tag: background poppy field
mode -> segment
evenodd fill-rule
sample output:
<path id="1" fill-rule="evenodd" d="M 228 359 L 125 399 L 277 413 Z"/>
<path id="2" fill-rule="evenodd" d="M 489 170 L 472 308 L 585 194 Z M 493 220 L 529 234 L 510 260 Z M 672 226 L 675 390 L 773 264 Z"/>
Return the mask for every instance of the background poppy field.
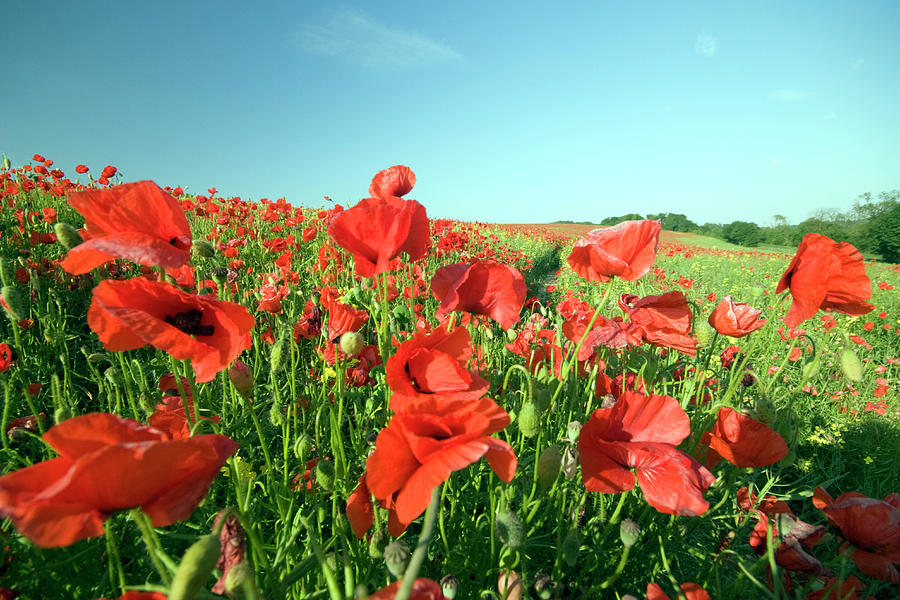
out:
<path id="1" fill-rule="evenodd" d="M 900 266 L 847 260 L 822 299 L 797 298 L 806 262 L 793 253 L 722 249 L 656 239 L 649 220 L 631 238 L 579 243 L 584 233 L 536 225 L 498 225 L 427 219 L 428 198 L 416 198 L 413 171 L 395 166 L 376 175 L 360 207 L 293 205 L 284 199 L 255 201 L 142 183 L 126 189 L 114 166 L 61 168 L 38 154 L 30 164 L 0 170 L 0 246 L 4 314 L 0 327 L 0 381 L 3 397 L 0 496 L 0 598 L 395 598 L 676 598 L 895 598 L 900 554 Z M 802 301 L 816 313 L 787 327 L 783 318 Z M 411 591 L 396 592 L 405 571 L 418 579 Z M 775 293 L 791 265 L 794 288 Z M 183 592 L 187 562 L 194 578 Z M 841 288 L 851 270 L 854 289 Z"/>

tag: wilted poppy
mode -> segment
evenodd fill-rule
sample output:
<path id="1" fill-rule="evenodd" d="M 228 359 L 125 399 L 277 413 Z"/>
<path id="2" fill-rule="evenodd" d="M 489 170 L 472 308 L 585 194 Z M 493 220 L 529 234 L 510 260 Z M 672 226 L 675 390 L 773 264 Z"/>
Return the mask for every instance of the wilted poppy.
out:
<path id="1" fill-rule="evenodd" d="M 747 303 L 735 303 L 729 294 L 720 302 L 708 318 L 708 323 L 721 334 L 737 338 L 745 336 L 759 329 L 766 323 L 766 319 L 759 319 L 762 312 L 753 308 Z"/>
<path id="2" fill-rule="evenodd" d="M 807 234 L 800 243 L 797 251 L 786 271 L 782 276 L 776 290 L 777 294 L 789 288 L 793 301 L 785 319 L 787 327 L 795 327 L 816 314 L 819 309 L 854 315 L 861 315 L 874 310 L 875 306 L 865 301 L 872 297 L 871 283 L 864 266 L 862 254 L 853 246 L 847 242 L 838 243 L 825 236 L 817 234 Z"/>
<path id="3" fill-rule="evenodd" d="M 681 592 L 684 596 L 686 600 L 709 600 L 709 594 L 699 585 L 695 583 L 684 583 L 679 586 Z M 669 596 L 665 593 L 659 585 L 655 583 L 648 583 L 646 591 L 646 600 L 671 600 Z"/>
<path id="4" fill-rule="evenodd" d="M 387 384 L 393 390 L 389 408 L 396 412 L 416 411 L 417 407 L 428 410 L 433 401 L 446 402 L 476 400 L 485 394 L 490 382 L 467 370 L 466 366 L 473 353 L 472 343 L 467 328 L 458 327 L 449 332 L 445 327 L 439 327 L 430 333 L 418 332 L 411 339 L 401 343 L 394 354 L 387 360 L 386 369 Z"/>
<path id="5" fill-rule="evenodd" d="M 660 295 L 649 295 L 642 298 L 632 294 L 624 294 L 620 296 L 619 305 L 629 316 L 632 323 L 640 329 L 641 337 L 647 342 L 678 350 L 695 357 L 697 341 L 691 335 L 692 314 L 683 293 L 679 291 L 671 291 Z"/>
<path id="6" fill-rule="evenodd" d="M 0 516 L 11 519 L 21 534 L 43 547 L 66 546 L 82 539 L 103 535 L 103 521 L 114 511 L 138 507 L 150 516 L 153 526 L 160 527 L 189 518 L 227 458 L 237 449 L 237 444 L 225 436 L 212 434 L 167 441 L 163 433 L 132 420 L 106 413 L 93 413 L 66 420 L 47 431 L 43 438 L 61 456 L 10 473 L 0 478 Z"/>
<path id="7" fill-rule="evenodd" d="M 824 512 L 831 524 L 839 529 L 843 537 L 855 547 L 852 557 L 860 571 L 868 576 L 893 583 L 900 583 L 900 575 L 893 563 L 900 563 L 900 495 L 893 493 L 880 500 L 867 497 L 857 492 L 848 492 L 834 499 L 821 487 L 817 487 L 814 493 L 813 500 L 814 505 Z"/>
<path id="8" fill-rule="evenodd" d="M 87 315 L 88 325 L 98 336 L 108 351 L 132 350 L 150 344 L 167 352 L 177 359 L 191 359 L 197 380 L 201 382 L 209 381 L 220 371 L 226 368 L 250 343 L 249 333 L 255 322 L 247 309 L 240 305 L 218 300 L 213 297 L 189 294 L 168 283 L 148 281 L 145 277 L 128 280 L 104 280 L 94 288 L 92 302 Z"/>
<path id="9" fill-rule="evenodd" d="M 709 469 L 723 458 L 735 465 L 743 468 L 767 466 L 778 462 L 788 454 L 788 448 L 781 435 L 763 423 L 727 407 L 721 407 L 711 432 L 702 434 L 702 443 L 709 446 L 705 464 Z"/>
<path id="10" fill-rule="evenodd" d="M 637 480 L 648 503 L 661 512 L 686 516 L 696 516 L 706 511 L 709 505 L 702 495 L 716 478 L 693 458 L 674 448 L 690 434 L 690 422 L 677 400 L 668 396 L 652 395 L 647 397 L 634 392 L 624 392 L 611 408 L 596 409 L 580 432 L 578 444 L 583 480 L 587 490 L 604 493 L 618 493 L 631 490 Z"/>
<path id="11" fill-rule="evenodd" d="M 422 513 L 430 502 L 433 489 L 447 479 L 451 472 L 465 467 L 484 456 L 500 478 L 508 483 L 514 475 L 517 461 L 512 447 L 506 442 L 490 436 L 506 427 L 510 421 L 508 414 L 489 398 L 449 406 L 444 411 L 432 413 L 396 413 L 378 436 L 374 452 L 368 457 L 366 475 L 368 487 L 376 498 L 395 510 L 397 519 L 404 527 Z"/>
<path id="12" fill-rule="evenodd" d="M 592 230 L 583 238 L 576 241 L 568 258 L 568 263 L 577 274 L 589 281 L 608 282 L 613 275 L 628 281 L 637 280 L 648 272 L 655 258 L 661 227 L 661 221 L 644 220 L 640 221 L 624 221 L 612 227 Z"/>
<path id="13" fill-rule="evenodd" d="M 508 330 L 519 320 L 521 310 L 526 298 L 526 286 L 523 275 L 515 268 L 501 263 L 487 260 L 480 260 L 470 264 L 455 264 L 442 267 L 437 270 L 431 280 L 431 289 L 434 295 L 441 303 L 435 315 L 439 318 L 451 311 L 465 311 L 475 314 L 485 315 L 497 321 L 503 329 Z"/>
<path id="14" fill-rule="evenodd" d="M 389 269 L 389 262 L 405 251 L 413 261 L 426 254 L 430 238 L 430 230 L 425 208 L 415 200 L 405 200 L 398 197 L 411 191 L 416 178 L 409 168 L 404 166 L 394 166 L 380 172 L 374 177 L 369 191 L 374 197 L 364 199 L 353 207 L 333 217 L 328 228 L 329 233 L 336 243 L 353 254 L 356 266 L 356 273 L 362 277 L 372 277 Z"/>
<path id="15" fill-rule="evenodd" d="M 88 240 L 71 249 L 60 264 L 68 273 L 81 274 L 115 258 L 123 258 L 143 265 L 170 268 L 178 267 L 190 261 L 191 232 L 186 218 L 177 200 L 149 180 L 102 189 L 93 189 L 69 195 L 69 203 L 85 218 Z"/>

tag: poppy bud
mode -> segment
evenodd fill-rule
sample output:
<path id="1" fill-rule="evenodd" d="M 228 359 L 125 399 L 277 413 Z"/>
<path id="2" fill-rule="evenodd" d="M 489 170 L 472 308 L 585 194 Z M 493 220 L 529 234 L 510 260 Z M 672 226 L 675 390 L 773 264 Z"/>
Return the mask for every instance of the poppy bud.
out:
<path id="1" fill-rule="evenodd" d="M 10 319 L 17 322 L 27 318 L 30 312 L 30 307 L 25 295 L 20 288 L 13 286 L 7 285 L 0 288 L 0 299 Z"/>
<path id="2" fill-rule="evenodd" d="M 295 439 L 293 446 L 293 450 L 295 457 L 299 459 L 305 456 L 309 453 L 313 446 L 312 439 L 308 434 L 304 433 Z"/>
<path id="3" fill-rule="evenodd" d="M 152 414 L 156 410 L 154 401 L 147 393 L 143 392 L 138 395 L 138 402 L 144 412 L 148 415 Z"/>
<path id="4" fill-rule="evenodd" d="M 817 375 L 821 364 L 820 357 L 817 355 L 804 361 L 801 371 L 801 375 L 803 379 L 807 380 L 811 379 Z"/>
<path id="5" fill-rule="evenodd" d="M 120 371 L 115 367 L 108 367 L 104 372 L 104 377 L 113 387 L 120 388 L 124 386 L 124 379 Z"/>
<path id="6" fill-rule="evenodd" d="M 316 481 L 325 492 L 330 492 L 334 489 L 335 471 L 334 464 L 329 460 L 319 460 L 316 464 Z"/>
<path id="7" fill-rule="evenodd" d="M 14 280 L 16 267 L 15 262 L 7 258 L 0 257 L 0 281 L 4 286 L 7 285 Z"/>
<path id="8" fill-rule="evenodd" d="M 699 320 L 695 325 L 693 331 L 698 343 L 698 347 L 708 347 L 712 342 L 716 333 L 716 329 L 710 325 L 707 321 Z"/>
<path id="9" fill-rule="evenodd" d="M 543 491 L 550 489 L 559 475 L 562 457 L 562 451 L 559 445 L 554 444 L 545 449 L 540 455 L 537 467 L 537 474 L 540 487 Z"/>
<path id="10" fill-rule="evenodd" d="M 506 333 L 507 341 L 511 343 L 515 341 L 518 336 L 518 334 L 514 329 L 510 329 L 506 331 Z"/>
<path id="11" fill-rule="evenodd" d="M 522 543 L 523 532 L 521 524 L 515 513 L 507 508 L 497 510 L 496 517 L 496 525 L 495 530 L 500 541 L 506 546 L 512 549 L 516 549 L 520 547 Z"/>
<path id="12" fill-rule="evenodd" d="M 214 534 L 209 534 L 202 537 L 189 547 L 183 556 L 171 583 L 168 595 L 168 600 L 192 600 L 210 576 L 220 556 L 221 546 L 218 536 Z"/>
<path id="13" fill-rule="evenodd" d="M 520 409 L 517 421 L 520 432 L 526 437 L 533 437 L 540 429 L 539 415 L 534 403 L 527 400 Z"/>
<path id="14" fill-rule="evenodd" d="M 224 267 L 214 267 L 211 272 L 212 278 L 215 283 L 219 285 L 226 283 L 228 275 L 228 269 Z"/>
<path id="15" fill-rule="evenodd" d="M 236 359 L 229 368 L 228 375 L 229 379 L 236 389 L 244 398 L 248 397 L 253 388 L 254 384 L 253 374 L 245 363 L 241 359 Z"/>
<path id="16" fill-rule="evenodd" d="M 240 588 L 252 575 L 249 565 L 244 560 L 232 566 L 225 576 L 225 591 L 231 596 L 235 596 Z"/>
<path id="17" fill-rule="evenodd" d="M 384 557 L 387 568 L 391 575 L 396 578 L 400 578 L 405 571 L 407 560 L 409 556 L 409 550 L 407 545 L 403 542 L 395 540 L 386 546 L 384 550 Z"/>
<path id="18" fill-rule="evenodd" d="M 567 479 L 571 479 L 576 475 L 578 466 L 578 453 L 577 449 L 571 446 L 567 446 L 564 451 L 561 462 L 561 469 L 564 475 Z"/>
<path id="19" fill-rule="evenodd" d="M 275 427 L 281 427 L 284 422 L 284 409 L 280 402 L 275 401 L 270 408 L 269 413 L 269 420 L 271 424 Z"/>
<path id="20" fill-rule="evenodd" d="M 284 336 L 280 336 L 272 348 L 270 355 L 270 376 L 274 377 L 284 368 L 290 353 L 290 348 L 288 347 Z"/>
<path id="21" fill-rule="evenodd" d="M 105 360 L 108 360 L 106 356 L 102 353 L 92 353 L 87 356 L 88 363 L 89 362 L 92 364 L 96 364 Z"/>
<path id="22" fill-rule="evenodd" d="M 863 376 L 863 366 L 859 358 L 853 350 L 845 347 L 842 351 L 840 357 L 841 368 L 846 378 L 851 381 L 858 382 L 862 380 Z"/>
<path id="23" fill-rule="evenodd" d="M 577 563 L 580 550 L 580 537 L 576 529 L 570 529 L 566 536 L 562 541 L 561 550 L 564 560 L 569 567 L 574 567 Z"/>
<path id="24" fill-rule="evenodd" d="M 68 407 L 64 406 L 58 406 L 54 412 L 54 421 L 57 425 L 66 420 L 72 417 L 71 411 Z"/>
<path id="25" fill-rule="evenodd" d="M 215 248 L 208 241 L 201 239 L 194 239 L 192 242 L 191 248 L 194 255 L 201 258 L 211 258 L 215 256 Z"/>
<path id="26" fill-rule="evenodd" d="M 522 596 L 522 583 L 521 578 L 517 571 L 501 571 L 498 581 L 498 590 L 501 600 L 520 600 Z"/>
<path id="27" fill-rule="evenodd" d="M 447 574 L 440 581 L 443 596 L 448 600 L 454 600 L 458 591 L 459 581 L 453 575 Z"/>
<path id="28" fill-rule="evenodd" d="M 69 250 L 83 243 L 83 239 L 76 228 L 70 224 L 65 222 L 60 221 L 54 224 L 54 232 L 60 245 L 67 250 Z"/>
<path id="29" fill-rule="evenodd" d="M 384 557 L 386 535 L 380 530 L 374 532 L 371 536 L 368 547 L 370 559 L 379 559 Z"/>
<path id="30" fill-rule="evenodd" d="M 623 519 L 620 523 L 620 537 L 625 547 L 630 548 L 637 542 L 640 536 L 641 530 L 638 524 L 634 521 L 630 519 Z"/>
<path id="31" fill-rule="evenodd" d="M 5 154 L 4 154 L 2 158 L 2 166 L 4 170 L 9 170 L 11 166 L 11 164 L 8 158 Z"/>
<path id="32" fill-rule="evenodd" d="M 776 409 L 774 403 L 768 398 L 760 396 L 755 403 L 752 417 L 770 427 L 772 427 L 775 422 L 776 414 Z"/>
<path id="33" fill-rule="evenodd" d="M 350 331 L 343 334 L 340 339 L 340 349 L 348 356 L 354 356 L 360 352 L 365 343 L 363 337 L 358 332 Z"/>

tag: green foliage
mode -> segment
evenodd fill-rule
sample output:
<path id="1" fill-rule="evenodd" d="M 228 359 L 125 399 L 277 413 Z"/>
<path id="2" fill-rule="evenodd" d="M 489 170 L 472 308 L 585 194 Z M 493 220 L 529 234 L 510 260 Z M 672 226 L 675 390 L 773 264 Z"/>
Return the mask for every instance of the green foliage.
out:
<path id="1" fill-rule="evenodd" d="M 881 254 L 882 259 L 887 262 L 900 263 L 900 203 L 897 203 L 888 211 L 879 217 L 872 228 L 873 236 L 877 251 Z"/>
<path id="2" fill-rule="evenodd" d="M 640 215 L 636 213 L 631 213 L 616 217 L 608 217 L 603 219 L 600 223 L 600 225 L 609 226 L 615 225 L 624 221 L 637 220 L 642 220 L 645 218 Z"/>
<path id="3" fill-rule="evenodd" d="M 762 234 L 759 226 L 753 222 L 739 221 L 735 221 L 728 224 L 723 227 L 723 235 L 726 241 L 745 246 L 756 246 L 762 239 Z"/>
<path id="4" fill-rule="evenodd" d="M 648 215 L 648 219 L 661 221 L 663 230 L 688 233 L 697 231 L 700 229 L 698 225 L 686 217 L 686 215 L 678 213 L 660 213 Z"/>

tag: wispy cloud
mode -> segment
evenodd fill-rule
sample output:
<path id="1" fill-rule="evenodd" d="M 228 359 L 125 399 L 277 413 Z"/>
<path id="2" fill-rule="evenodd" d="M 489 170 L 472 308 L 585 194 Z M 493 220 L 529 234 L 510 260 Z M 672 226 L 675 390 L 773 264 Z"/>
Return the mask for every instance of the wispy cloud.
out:
<path id="1" fill-rule="evenodd" d="M 814 98 L 815 94 L 806 90 L 791 88 L 783 88 L 772 92 L 769 96 L 771 99 L 780 102 L 802 102 Z"/>
<path id="2" fill-rule="evenodd" d="M 701 33 L 696 38 L 694 48 L 696 53 L 707 58 L 713 58 L 717 53 L 717 45 L 718 41 L 717 38 L 705 33 Z"/>
<path id="3" fill-rule="evenodd" d="M 462 60 L 462 55 L 447 44 L 426 37 L 418 33 L 389 26 L 356 9 L 345 8 L 335 10 L 322 23 L 305 25 L 292 37 L 291 43 L 303 52 L 323 56 L 339 56 L 358 65 L 371 68 L 391 70 L 400 70 L 428 63 Z"/>

